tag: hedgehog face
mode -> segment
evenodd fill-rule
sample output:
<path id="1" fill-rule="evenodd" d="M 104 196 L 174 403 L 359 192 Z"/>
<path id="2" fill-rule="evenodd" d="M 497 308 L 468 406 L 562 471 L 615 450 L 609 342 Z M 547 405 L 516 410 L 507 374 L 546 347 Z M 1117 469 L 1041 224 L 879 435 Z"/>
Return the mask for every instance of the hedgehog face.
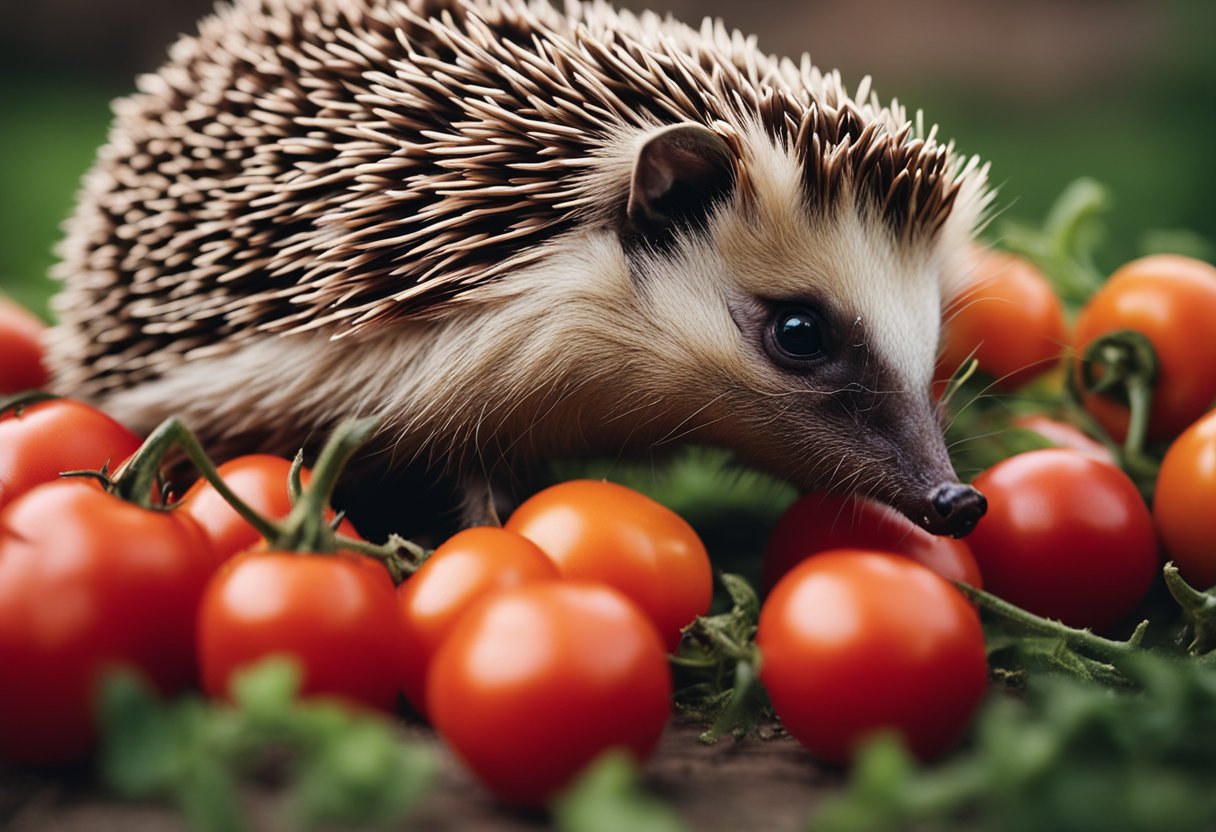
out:
<path id="1" fill-rule="evenodd" d="M 672 245 L 633 251 L 630 259 L 651 331 L 659 334 L 648 348 L 658 352 L 656 365 L 666 367 L 657 383 L 681 391 L 687 410 L 679 431 L 732 448 L 748 461 L 783 476 L 802 487 L 861 491 L 891 504 L 931 531 L 966 534 L 982 512 L 982 497 L 958 483 L 948 459 L 930 387 L 938 343 L 943 289 L 952 262 L 943 239 L 901 237 L 847 194 L 828 213 L 809 211 L 796 158 L 770 143 L 761 142 L 745 161 L 750 193 L 719 197 L 702 224 L 676 231 Z M 696 181 L 718 183 L 703 170 L 694 171 Z"/>

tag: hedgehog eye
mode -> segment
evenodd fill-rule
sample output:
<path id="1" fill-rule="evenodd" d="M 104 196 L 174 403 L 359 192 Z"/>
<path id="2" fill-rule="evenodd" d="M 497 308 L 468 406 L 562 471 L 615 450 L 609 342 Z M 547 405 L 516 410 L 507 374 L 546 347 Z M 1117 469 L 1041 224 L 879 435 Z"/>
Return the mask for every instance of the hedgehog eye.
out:
<path id="1" fill-rule="evenodd" d="M 782 360 L 801 363 L 815 360 L 824 356 L 825 340 L 824 329 L 817 315 L 803 308 L 782 309 L 774 316 L 771 331 L 771 345 Z"/>

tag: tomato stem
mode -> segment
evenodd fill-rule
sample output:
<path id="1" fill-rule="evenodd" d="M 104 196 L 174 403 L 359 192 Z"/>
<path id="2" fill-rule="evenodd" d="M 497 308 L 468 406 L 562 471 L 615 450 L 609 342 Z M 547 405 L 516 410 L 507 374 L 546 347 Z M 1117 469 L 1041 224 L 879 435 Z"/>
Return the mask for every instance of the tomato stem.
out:
<path id="1" fill-rule="evenodd" d="M 141 446 L 116 473 L 112 480 L 114 494 L 126 500 L 152 509 L 151 497 L 164 458 L 171 448 L 178 447 L 185 453 L 202 478 L 208 482 L 234 510 L 265 538 L 270 539 L 280 534 L 278 525 L 263 517 L 232 491 L 223 480 L 193 432 L 177 417 L 171 417 L 154 429 Z"/>
<path id="2" fill-rule="evenodd" d="M 1181 608 L 1190 630 L 1191 640 L 1186 649 L 1193 655 L 1209 654 L 1216 645 L 1216 596 L 1211 591 L 1205 592 L 1192 587 L 1181 575 L 1176 566 L 1171 562 L 1166 564 L 1163 571 L 1164 582 L 1168 591 Z"/>
<path id="3" fill-rule="evenodd" d="M 322 449 L 313 471 L 308 487 L 303 489 L 283 525 L 282 533 L 273 544 L 289 551 L 326 552 L 333 550 L 335 539 L 324 517 L 339 478 L 350 458 L 368 441 L 379 425 L 379 419 L 374 417 L 343 422 L 333 433 Z"/>
<path id="4" fill-rule="evenodd" d="M 1065 271 L 1069 290 L 1077 296 L 1088 297 L 1098 288 L 1102 281 L 1101 276 L 1092 265 L 1091 251 L 1095 235 L 1085 233 L 1092 229 L 1094 219 L 1110 207 L 1110 195 L 1108 189 L 1091 179 L 1082 178 L 1074 181 L 1065 189 L 1050 210 L 1043 228 L 1053 255 L 1070 266 Z"/>
<path id="5" fill-rule="evenodd" d="M 1158 360 L 1152 343 L 1141 333 L 1131 330 L 1120 330 L 1105 334 L 1090 344 L 1081 357 L 1080 370 L 1075 379 L 1070 379 L 1069 389 L 1082 411 L 1084 395 L 1105 395 L 1124 399 L 1129 411 L 1129 420 L 1124 442 L 1117 454 L 1124 468 L 1146 496 L 1150 498 L 1159 465 L 1144 452 L 1152 407 L 1153 387 L 1158 371 Z"/>
<path id="6" fill-rule="evenodd" d="M 1158 464 L 1144 453 L 1152 401 L 1152 384 L 1142 376 L 1134 375 L 1127 380 L 1126 387 L 1129 404 L 1129 423 L 1122 453 L 1122 459 L 1124 466 L 1137 482 L 1150 498 L 1159 468 Z"/>
<path id="7" fill-rule="evenodd" d="M 428 550 L 398 535 L 392 534 L 385 544 L 377 544 L 340 535 L 335 535 L 334 540 L 336 549 L 353 551 L 380 561 L 389 572 L 395 583 L 400 583 L 405 577 L 416 572 L 430 554 Z"/>
<path id="8" fill-rule="evenodd" d="M 391 536 L 387 543 L 380 545 L 339 535 L 324 516 L 340 477 L 348 462 L 361 447 L 365 445 L 379 427 L 380 419 L 373 417 L 343 422 L 337 427 L 321 451 L 307 487 L 301 485 L 302 456 L 297 455 L 289 475 L 289 492 L 292 496 L 293 507 L 277 535 L 269 540 L 273 547 L 287 551 L 323 553 L 345 550 L 371 557 L 381 562 L 396 582 L 416 570 L 427 554 L 422 548 L 396 535 Z"/>
<path id="9" fill-rule="evenodd" d="M 984 591 L 961 582 L 954 582 L 955 586 L 980 609 L 1003 620 L 1015 624 L 1029 634 L 1059 638 L 1074 648 L 1081 648 L 1099 659 L 1112 663 L 1137 651 L 1147 626 L 1147 621 L 1141 623 L 1128 641 L 1117 641 L 1098 636 L 1086 629 L 1071 628 L 1059 621 L 1041 617 Z"/>
<path id="10" fill-rule="evenodd" d="M 0 399 L 0 415 L 12 411 L 13 415 L 19 417 L 25 408 L 44 401 L 57 400 L 59 396 L 39 390 L 32 390 L 22 392 Z"/>
<path id="11" fill-rule="evenodd" d="M 112 491 L 113 484 L 113 480 L 109 469 L 110 461 L 106 460 L 99 469 L 83 469 L 64 471 L 59 474 L 60 478 L 73 478 L 90 479 L 96 482 L 108 491 Z"/>
<path id="12" fill-rule="evenodd" d="M 706 744 L 712 744 L 728 733 L 744 734 L 755 724 L 760 710 L 756 701 L 762 694 L 758 675 L 760 655 L 753 647 L 750 658 L 740 659 L 736 664 L 733 684 L 729 699 L 710 727 L 699 735 L 699 741 Z"/>
<path id="13" fill-rule="evenodd" d="M 1060 297 L 1073 306 L 1083 304 L 1102 283 L 1103 276 L 1094 264 L 1092 253 L 1100 231 L 1096 218 L 1109 207 L 1110 199 L 1108 189 L 1091 179 L 1081 178 L 1071 183 L 1055 202 L 1041 228 L 1032 228 L 1008 222 L 1002 231 L 1001 242 L 1004 247 L 1027 258 L 1043 271 Z"/>

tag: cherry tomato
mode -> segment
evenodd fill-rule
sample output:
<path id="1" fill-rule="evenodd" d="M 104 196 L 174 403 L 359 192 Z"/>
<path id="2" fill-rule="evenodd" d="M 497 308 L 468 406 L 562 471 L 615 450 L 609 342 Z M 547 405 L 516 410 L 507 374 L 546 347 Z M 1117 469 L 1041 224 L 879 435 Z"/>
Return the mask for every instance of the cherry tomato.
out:
<path id="1" fill-rule="evenodd" d="M 801 497 L 781 517 L 770 536 L 763 560 L 762 585 L 767 592 L 779 579 L 807 557 L 829 550 L 847 548 L 883 551 L 908 557 L 952 581 L 960 581 L 982 589 L 980 570 L 966 544 L 960 540 L 934 536 L 916 526 L 902 515 L 887 506 L 856 496 L 843 496 L 821 492 L 811 492 Z"/>
<path id="2" fill-rule="evenodd" d="M 974 485 L 988 497 L 989 510 L 968 539 L 990 592 L 1041 616 L 1055 618 L 1073 626 L 1104 630 L 1132 611 L 1148 590 L 1158 569 L 1158 553 L 1149 511 L 1131 480 L 1119 468 L 1068 449 L 1044 449 L 1016 455 L 993 466 L 976 479 Z"/>
<path id="3" fill-rule="evenodd" d="M 0 356 L 4 357 L 0 365 L 0 396 L 46 387 L 50 376 L 45 368 L 40 338 L 47 327 L 36 316 L 11 301 L 0 298 Z"/>
<path id="4" fill-rule="evenodd" d="M 439 546 L 413 576 L 399 586 L 397 592 L 404 630 L 404 649 L 402 653 L 403 692 L 417 711 L 425 716 L 427 712 L 425 698 L 427 673 L 434 655 L 464 612 L 475 602 L 494 590 L 533 581 L 560 578 L 556 566 L 535 544 L 521 536 L 501 528 L 486 527 L 463 530 Z"/>
<path id="5" fill-rule="evenodd" d="M 679 644 L 681 628 L 708 611 L 712 598 L 712 572 L 706 549 L 692 527 L 670 509 L 631 489 L 610 482 L 582 480 L 564 483 L 545 489 L 521 504 L 504 527 L 533 541 L 557 566 L 563 577 L 602 582 L 619 590 L 640 606 L 656 625 L 669 651 Z"/>
<path id="6" fill-rule="evenodd" d="M 939 388 L 943 388 L 952 373 L 970 356 L 976 359 L 981 370 L 994 377 L 996 388 L 1007 391 L 1014 390 L 1053 368 L 1058 361 L 1067 338 L 1063 306 L 1047 279 L 1029 262 L 1012 254 L 977 248 L 973 253 L 974 276 L 970 283 L 946 305 L 944 331 L 944 345 L 937 372 Z"/>
<path id="7" fill-rule="evenodd" d="M 0 414 L 0 508 L 37 485 L 58 479 L 61 472 L 73 470 L 96 470 L 108 463 L 112 471 L 139 448 L 141 441 L 136 435 L 103 413 L 83 403 L 65 399 L 36 402 L 23 408 L 18 416 L 12 410 Z"/>
<path id="8" fill-rule="evenodd" d="M 194 625 L 198 602 L 216 563 L 206 539 L 192 519 L 180 513 L 146 509 L 126 503 L 85 481 L 63 480 L 36 487 L 0 511 L 0 663 L 4 680 L 0 687 L 0 759 L 35 764 L 64 762 L 86 756 L 95 741 L 93 699 L 103 672 L 118 664 L 141 672 L 165 693 L 174 693 L 192 684 L 196 676 Z"/>
<path id="9" fill-rule="evenodd" d="M 1075 450 L 1102 462 L 1116 465 L 1116 459 L 1106 446 L 1089 436 L 1073 425 L 1043 415 L 1036 414 L 1017 417 L 1012 424 L 1019 428 L 1039 434 L 1054 446 Z"/>
<path id="10" fill-rule="evenodd" d="M 756 640 L 761 655 L 760 678 L 784 727 L 816 756 L 833 763 L 845 764 L 861 742 L 878 730 L 896 730 L 914 753 L 923 758 L 935 757 L 958 740 L 986 689 L 987 671 L 982 629 L 975 609 L 952 585 L 917 562 L 885 553 L 846 549 L 806 559 L 779 581 L 761 610 Z"/>
<path id="11" fill-rule="evenodd" d="M 292 507 L 288 490 L 288 476 L 292 462 L 272 455 L 250 455 L 232 459 L 217 468 L 221 478 L 230 489 L 262 516 L 276 520 L 286 518 Z M 187 492 L 182 501 L 181 509 L 191 515 L 206 532 L 219 558 L 225 560 L 259 543 L 262 539 L 258 532 L 239 515 L 209 483 L 200 479 Z M 339 534 L 359 540 L 359 534 L 345 517 L 338 527 Z M 301 473 L 301 483 L 307 485 L 311 473 L 305 468 Z M 330 510 L 326 518 L 332 518 L 335 514 Z"/>
<path id="12" fill-rule="evenodd" d="M 1181 434 L 1167 451 L 1158 475 L 1153 507 L 1154 520 L 1165 550 L 1187 580 L 1202 589 L 1216 586 L 1216 411 L 1212 411 Z"/>
<path id="13" fill-rule="evenodd" d="M 404 649 L 393 586 L 386 570 L 363 556 L 349 553 L 319 554 L 249 551 L 226 562 L 207 586 L 198 613 L 199 656 L 203 688 L 210 696 L 226 696 L 234 673 L 271 655 L 284 655 L 300 663 L 303 695 L 328 695 L 389 712 L 395 707 L 399 674 L 396 656 Z"/>
<path id="14" fill-rule="evenodd" d="M 1154 386 L 1148 433 L 1150 439 L 1167 439 L 1175 436 L 1206 412 L 1216 398 L 1216 276 L 1216 267 L 1195 259 L 1171 255 L 1155 255 L 1130 262 L 1115 272 L 1082 310 L 1077 319 L 1075 337 L 1078 356 L 1099 336 L 1123 329 L 1137 330 L 1151 342 L 1158 356 L 1158 373 Z M 1099 394 L 1086 397 L 1085 406 L 1112 436 L 1122 442 L 1128 426 L 1128 411 L 1122 404 Z"/>
<path id="15" fill-rule="evenodd" d="M 578 581 L 538 582 L 500 590 L 484 598 L 461 618 L 432 661 L 427 697 L 434 725 L 473 772 L 506 803 L 537 807 L 568 784 L 586 764 L 611 747 L 623 748 L 641 761 L 651 753 L 670 714 L 670 674 L 662 640 L 637 606 L 611 587 Z"/>

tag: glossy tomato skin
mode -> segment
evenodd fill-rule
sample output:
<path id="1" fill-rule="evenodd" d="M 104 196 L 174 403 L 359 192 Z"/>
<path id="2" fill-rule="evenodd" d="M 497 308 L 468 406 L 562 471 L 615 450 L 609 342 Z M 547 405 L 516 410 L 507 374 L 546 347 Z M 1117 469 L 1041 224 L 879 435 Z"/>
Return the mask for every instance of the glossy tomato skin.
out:
<path id="1" fill-rule="evenodd" d="M 434 726 L 481 781 L 505 803 L 538 808 L 571 781 L 583 767 L 609 748 L 623 748 L 641 762 L 650 755 L 670 714 L 671 679 L 663 644 L 649 621 L 633 602 L 611 587 L 580 581 L 534 582 L 495 592 L 483 599 L 462 617 L 435 657 L 428 682 L 428 699 Z"/>
<path id="2" fill-rule="evenodd" d="M 196 677 L 194 626 L 198 602 L 216 563 L 204 535 L 190 518 L 178 512 L 149 510 L 118 500 L 89 481 L 63 480 L 36 487 L 0 512 L 0 667 L 4 667 L 4 683 L 0 685 L 0 759 L 32 764 L 58 763 L 82 758 L 95 742 L 94 695 L 103 672 L 116 664 L 134 668 L 168 695 L 191 685 Z"/>
<path id="3" fill-rule="evenodd" d="M 18 416 L 11 411 L 0 413 L 0 508 L 37 485 L 58 479 L 61 472 L 73 470 L 96 470 L 109 463 L 110 470 L 114 470 L 141 446 L 140 438 L 105 414 L 83 403 L 66 399 L 56 399 L 36 403 L 24 408 Z"/>
<path id="4" fill-rule="evenodd" d="M 961 540 L 931 535 L 889 507 L 857 496 L 844 496 L 821 492 L 810 492 L 797 500 L 781 517 L 770 536 L 764 555 L 762 570 L 762 586 L 767 592 L 791 569 L 808 557 L 830 550 L 844 548 L 884 551 L 908 557 L 951 581 L 960 581 L 982 589 L 982 579 L 979 568 L 966 544 Z"/>
<path id="5" fill-rule="evenodd" d="M 981 370 L 992 376 L 998 390 L 1012 391 L 1050 370 L 1058 363 L 1067 335 L 1063 306 L 1050 284 L 1040 271 L 1023 258 L 1003 252 L 977 248 L 973 253 L 974 277 L 947 305 L 943 333 L 944 345 L 937 372 L 940 387 L 969 356 L 976 359 Z"/>
<path id="6" fill-rule="evenodd" d="M 1199 260 L 1173 255 L 1156 255 L 1133 261 L 1118 269 L 1084 307 L 1076 320 L 1075 342 L 1078 356 L 1099 336 L 1126 328 L 1142 333 L 1153 344 L 1159 362 L 1148 431 L 1149 439 L 1168 439 L 1177 435 L 1205 412 L 1216 398 L 1216 279 L 1216 268 Z M 1085 406 L 1113 437 L 1122 442 L 1128 426 L 1127 408 L 1105 396 L 1087 396 Z"/>
<path id="7" fill-rule="evenodd" d="M 291 461 L 276 456 L 255 454 L 235 458 L 218 466 L 217 472 L 230 489 L 262 516 L 276 520 L 286 518 L 292 507 L 287 486 Z M 224 499 L 208 482 L 200 479 L 187 491 L 179 507 L 194 518 L 207 534 L 218 557 L 225 560 L 261 542 L 262 538 Z M 358 533 L 345 517 L 338 528 L 339 534 L 359 540 Z M 301 472 L 301 482 L 306 486 L 310 479 L 310 472 L 304 468 Z M 329 510 L 327 517 L 332 518 L 335 514 Z"/>
<path id="8" fill-rule="evenodd" d="M 760 678 L 784 727 L 817 757 L 840 765 L 848 762 L 860 743 L 880 729 L 896 730 L 916 755 L 928 760 L 946 750 L 960 738 L 986 689 L 987 673 L 983 635 L 977 612 L 952 585 L 928 569 L 904 557 L 862 550 L 838 550 L 805 560 L 779 581 L 761 610 L 756 640 L 761 655 Z"/>
<path id="9" fill-rule="evenodd" d="M 1153 506 L 1154 521 L 1167 555 L 1175 564 L 1184 578 L 1202 590 L 1216 585 L 1216 411 L 1212 411 L 1181 434 L 1168 449 L 1159 471 Z"/>
<path id="10" fill-rule="evenodd" d="M 535 544 L 519 535 L 501 528 L 484 527 L 468 529 L 456 534 L 437 548 L 416 573 L 398 587 L 397 593 L 404 634 L 404 648 L 401 653 L 402 690 L 419 714 L 426 715 L 426 677 L 434 655 L 460 618 L 475 602 L 496 590 L 538 580 L 555 580 L 560 577 L 557 568 Z"/>
<path id="11" fill-rule="evenodd" d="M 210 696 L 227 697 L 232 678 L 238 671 L 274 654 L 297 660 L 302 673 L 301 692 L 305 695 L 325 695 L 388 712 L 395 707 L 398 688 L 397 658 L 403 646 L 392 582 L 384 568 L 360 555 L 342 553 L 325 555 L 250 550 L 224 563 L 206 588 L 198 615 L 198 648 L 203 688 Z"/>
<path id="12" fill-rule="evenodd" d="M 603 481 L 580 480 L 566 482 L 543 490 L 523 503 L 512 515 L 504 527 L 533 541 L 557 566 L 563 577 L 602 582 L 619 590 L 636 603 L 654 622 L 670 651 L 678 645 L 681 629 L 709 609 L 712 598 L 712 570 L 704 545 L 690 525 L 671 510 L 644 495 L 620 485 Z"/>
<path id="13" fill-rule="evenodd" d="M 47 327 L 36 316 L 11 301 L 0 298 L 0 356 L 4 357 L 0 364 L 0 396 L 46 387 L 50 376 L 45 368 L 40 338 Z"/>
<path id="14" fill-rule="evenodd" d="M 1058 619 L 1071 626 L 1104 630 L 1132 611 L 1147 592 L 1158 570 L 1158 553 L 1150 513 L 1131 480 L 1120 469 L 1069 449 L 1044 449 L 1016 455 L 1001 462 L 981 474 L 973 484 L 989 497 L 989 510 L 968 539 L 986 581 L 988 591 L 1042 616 Z"/>

